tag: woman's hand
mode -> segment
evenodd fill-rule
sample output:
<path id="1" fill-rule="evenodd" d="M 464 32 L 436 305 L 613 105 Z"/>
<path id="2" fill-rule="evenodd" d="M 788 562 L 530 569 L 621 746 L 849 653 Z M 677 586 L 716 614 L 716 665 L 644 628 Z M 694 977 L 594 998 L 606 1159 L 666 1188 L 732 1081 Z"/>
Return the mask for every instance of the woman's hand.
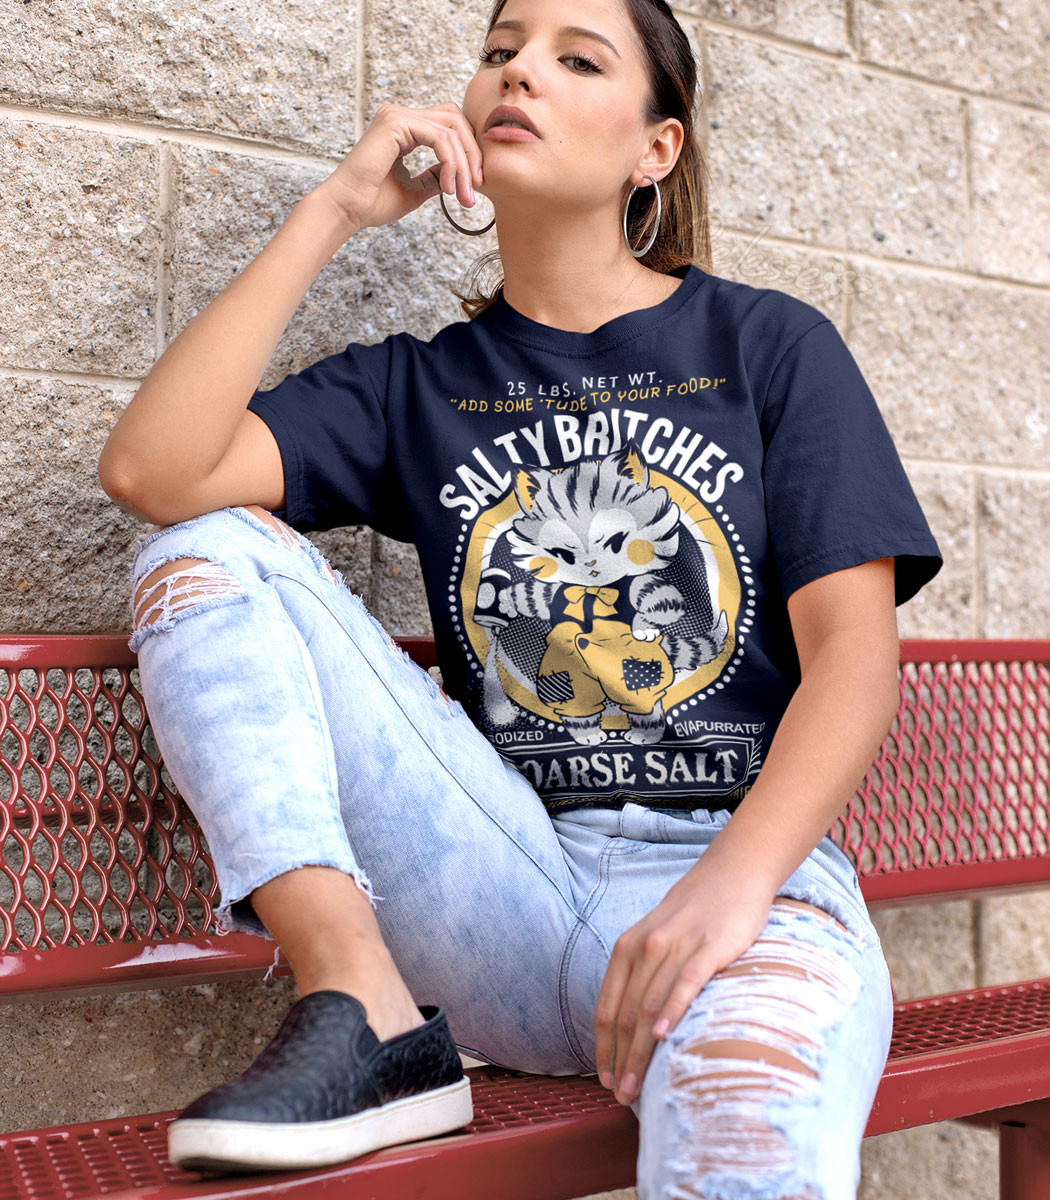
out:
<path id="1" fill-rule="evenodd" d="M 396 222 L 442 190 L 447 194 L 456 194 L 463 206 L 470 207 L 475 202 L 474 187 L 482 183 L 482 153 L 471 127 L 458 104 L 451 101 L 421 110 L 386 103 L 380 106 L 364 134 L 332 174 L 314 191 L 328 196 L 340 212 L 358 229 Z M 401 159 L 419 146 L 429 146 L 440 160 L 413 178 Z"/>
<path id="2" fill-rule="evenodd" d="M 768 921 L 774 895 L 733 871 L 730 877 L 718 867 L 705 869 L 702 857 L 647 916 L 625 931 L 616 941 L 596 1005 L 597 1060 L 602 1085 L 615 1089 L 618 1101 L 628 1105 L 637 1097 L 656 1042 L 666 1037 L 713 975 L 736 960 L 755 942 Z"/>

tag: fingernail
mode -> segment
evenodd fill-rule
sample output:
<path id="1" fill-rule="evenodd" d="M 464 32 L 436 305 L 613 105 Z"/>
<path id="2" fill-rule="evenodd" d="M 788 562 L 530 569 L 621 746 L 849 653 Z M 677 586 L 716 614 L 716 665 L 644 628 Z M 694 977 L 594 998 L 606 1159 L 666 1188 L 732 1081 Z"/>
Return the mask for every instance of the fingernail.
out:
<path id="1" fill-rule="evenodd" d="M 472 186 L 469 190 L 470 202 L 470 206 L 474 206 L 476 203 L 476 199 L 475 192 Z"/>
<path id="2" fill-rule="evenodd" d="M 668 1031 L 670 1024 L 669 1020 L 665 1018 L 657 1022 L 653 1030 L 653 1036 L 659 1039 L 664 1037 Z"/>
<path id="3" fill-rule="evenodd" d="M 630 1103 L 635 1097 L 637 1090 L 637 1077 L 633 1074 L 628 1074 L 623 1079 L 621 1085 L 621 1094 L 623 1095 L 625 1103 Z"/>
<path id="4" fill-rule="evenodd" d="M 600 1082 L 603 1087 L 609 1090 L 613 1089 L 614 1081 L 612 1073 L 609 1069 L 602 1069 L 599 1073 Z"/>

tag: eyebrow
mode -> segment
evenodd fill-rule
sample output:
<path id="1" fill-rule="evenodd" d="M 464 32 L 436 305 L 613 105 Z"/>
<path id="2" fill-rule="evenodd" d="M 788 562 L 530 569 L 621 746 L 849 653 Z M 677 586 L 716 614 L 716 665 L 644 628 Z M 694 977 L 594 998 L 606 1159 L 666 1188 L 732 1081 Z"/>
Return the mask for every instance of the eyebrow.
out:
<path id="1" fill-rule="evenodd" d="M 578 26 L 564 26 L 559 31 L 559 36 L 564 38 L 581 37 L 588 38 L 600 42 L 611 50 L 622 61 L 621 56 L 612 42 L 600 33 Z M 490 28 L 490 34 L 499 29 L 505 29 L 517 32 L 524 32 L 524 23 L 516 20 L 499 21 Z"/>

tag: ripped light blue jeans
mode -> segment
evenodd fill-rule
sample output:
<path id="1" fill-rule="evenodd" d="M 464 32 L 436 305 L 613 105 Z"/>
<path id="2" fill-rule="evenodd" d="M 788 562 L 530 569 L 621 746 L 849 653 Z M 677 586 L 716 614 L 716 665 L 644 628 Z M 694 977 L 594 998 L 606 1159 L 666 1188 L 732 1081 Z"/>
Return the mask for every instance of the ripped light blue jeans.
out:
<path id="1" fill-rule="evenodd" d="M 264 932 L 250 904 L 251 892 L 275 876 L 305 865 L 327 865 L 351 874 L 372 900 L 387 943 L 416 1001 L 443 1005 L 461 1050 L 497 1065 L 546 1074 L 595 1073 L 594 1011 L 611 948 L 620 934 L 650 911 L 704 852 L 730 816 L 727 810 L 592 809 L 549 815 L 528 780 L 499 755 L 458 704 L 398 647 L 307 538 L 242 508 L 229 508 L 157 531 L 139 546 L 131 575 L 138 596 L 133 639 L 153 728 L 172 776 L 199 819 L 214 857 L 222 894 L 219 918 L 226 927 Z M 888 1052 L 893 1005 L 887 965 L 847 856 L 826 836 L 782 887 L 757 942 L 734 963 L 709 981 L 675 1030 L 657 1047 L 634 1107 L 640 1122 L 638 1185 L 641 1200 L 852 1200 L 857 1192 L 860 1141 Z M 816 907 L 784 905 L 781 896 Z M 167 563 L 168 578 L 151 575 Z"/>

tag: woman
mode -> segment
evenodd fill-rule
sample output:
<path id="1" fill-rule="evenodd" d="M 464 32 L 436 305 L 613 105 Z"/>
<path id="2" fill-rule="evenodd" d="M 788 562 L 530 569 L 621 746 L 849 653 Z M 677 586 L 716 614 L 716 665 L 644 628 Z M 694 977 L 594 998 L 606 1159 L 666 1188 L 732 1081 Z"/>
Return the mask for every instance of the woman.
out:
<path id="1" fill-rule="evenodd" d="M 933 576 L 941 561 L 867 386 L 830 320 L 782 292 L 739 285 L 709 274 L 705 169 L 694 135 L 696 61 L 664 0 L 499 0 L 465 100 L 421 110 L 386 104 L 334 174 L 298 203 L 265 250 L 167 347 L 110 437 L 99 467 L 108 494 L 160 528 L 140 546 L 133 570 L 134 646 L 155 731 L 172 774 L 202 823 L 219 871 L 224 925 L 271 934 L 292 964 L 302 998 L 247 1073 L 195 1102 L 171 1128 L 175 1161 L 212 1169 L 313 1165 L 460 1126 L 470 1118 L 469 1092 L 452 1044 L 498 1065 L 550 1073 L 595 1073 L 641 1118 L 640 1196 L 853 1197 L 863 1128 L 888 1049 L 892 1008 L 887 967 L 848 860 L 826 834 L 872 760 L 897 706 L 895 607 Z M 440 193 L 471 207 L 481 192 L 493 205 L 504 279 L 493 297 L 464 297 L 467 316 L 426 343 L 405 332 L 331 356 L 266 392 L 256 388 L 277 340 L 319 269 L 357 231 L 394 222 Z M 447 693 L 402 654 L 301 532 L 356 522 L 418 546 Z M 439 161 L 413 180 L 400 160 L 425 145 Z"/>

